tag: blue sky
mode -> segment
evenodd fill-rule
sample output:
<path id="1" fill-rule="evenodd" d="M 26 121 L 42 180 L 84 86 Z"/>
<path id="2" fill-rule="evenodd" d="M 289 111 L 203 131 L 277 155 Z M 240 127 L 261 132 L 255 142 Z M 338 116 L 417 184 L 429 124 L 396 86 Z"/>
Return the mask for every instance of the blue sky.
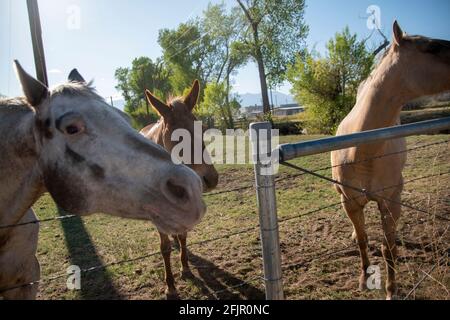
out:
<path id="1" fill-rule="evenodd" d="M 200 15 L 209 2 L 215 3 L 222 2 L 215 0 L 89 0 L 39 0 L 44 38 L 44 44 L 51 85 L 63 82 L 71 69 L 77 67 L 86 79 L 95 79 L 95 85 L 102 96 L 116 96 L 114 72 L 117 67 L 130 65 L 132 59 L 138 56 L 147 56 L 155 58 L 162 54 L 157 42 L 158 30 L 162 28 L 172 28 L 194 16 Z M 421 34 L 437 38 L 450 39 L 450 0 L 430 0 L 426 1 L 412 0 L 307 0 L 306 21 L 310 27 L 310 32 L 307 42 L 308 47 L 323 51 L 325 43 L 338 31 L 348 25 L 352 32 L 357 32 L 360 38 L 366 38 L 371 32 L 366 26 L 367 8 L 372 4 L 380 6 L 382 29 L 390 38 L 392 21 L 397 18 L 404 30 L 411 34 Z M 34 67 L 25 0 L 0 0 L 0 93 L 15 96 L 21 94 L 12 67 L 12 59 L 19 59 L 26 69 L 33 73 Z M 254 64 L 250 63 L 234 79 L 236 91 L 240 93 L 260 93 L 257 70 Z M 69 12 L 73 8 L 80 8 L 81 29 L 68 29 Z M 381 42 L 381 37 L 375 36 L 368 43 L 375 46 Z M 285 85 L 280 88 L 280 92 L 289 93 L 289 85 Z M 235 4 L 235 0 L 224 0 L 230 6 Z"/>

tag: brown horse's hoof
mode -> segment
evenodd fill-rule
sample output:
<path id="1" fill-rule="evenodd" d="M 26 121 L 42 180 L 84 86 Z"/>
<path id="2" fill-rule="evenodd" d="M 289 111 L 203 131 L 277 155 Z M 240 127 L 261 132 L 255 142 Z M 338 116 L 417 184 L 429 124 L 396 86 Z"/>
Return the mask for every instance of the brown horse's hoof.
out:
<path id="1" fill-rule="evenodd" d="M 368 290 L 367 284 L 367 280 L 368 278 L 366 274 L 362 274 L 360 277 L 359 282 L 359 290 L 363 292 Z"/>
<path id="2" fill-rule="evenodd" d="M 194 276 L 191 270 L 189 269 L 185 270 L 181 270 L 181 279 L 190 279 L 194 278 Z"/>
<path id="3" fill-rule="evenodd" d="M 177 292 L 177 291 L 170 290 L 166 290 L 165 295 L 166 293 L 166 300 L 180 300 L 180 298 Z"/>

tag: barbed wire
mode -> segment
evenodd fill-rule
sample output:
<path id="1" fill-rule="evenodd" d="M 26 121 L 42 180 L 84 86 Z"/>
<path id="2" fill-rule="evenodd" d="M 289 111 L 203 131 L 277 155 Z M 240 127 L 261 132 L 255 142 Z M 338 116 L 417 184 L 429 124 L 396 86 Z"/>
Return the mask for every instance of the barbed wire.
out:
<path id="1" fill-rule="evenodd" d="M 404 298 L 403 300 L 408 300 L 411 295 L 417 290 L 420 285 L 424 282 L 427 277 L 429 277 L 432 272 L 439 266 L 440 266 L 441 262 L 447 258 L 448 258 L 450 247 L 446 249 L 444 254 L 434 266 L 427 272 L 421 271 L 425 274 L 424 275 L 413 287 Z"/>
<path id="2" fill-rule="evenodd" d="M 278 220 L 280 224 L 281 223 L 305 217 L 322 211 L 328 209 L 340 206 L 345 203 L 353 201 L 366 196 L 364 195 L 360 195 L 355 197 L 350 198 L 343 201 L 336 202 L 326 206 L 321 207 L 299 215 L 295 215 Z M 441 176 L 450 174 L 450 172 L 446 173 L 433 174 L 412 179 L 393 186 L 385 187 L 374 192 L 380 192 L 406 185 L 415 182 L 423 180 Z"/>
<path id="3" fill-rule="evenodd" d="M 282 266 L 283 269 L 288 270 L 296 269 L 313 262 L 317 260 L 332 256 L 341 253 L 343 253 L 351 249 L 353 250 L 357 249 L 357 247 L 355 243 L 353 243 L 343 248 L 336 250 L 331 251 L 329 250 L 325 250 L 320 254 L 316 256 L 305 261 L 297 262 L 298 263 L 287 264 Z"/>
<path id="4" fill-rule="evenodd" d="M 317 173 L 318 172 L 338 167 L 356 164 L 402 153 L 422 149 L 427 147 L 446 143 L 450 142 L 450 140 L 433 143 L 412 148 L 402 151 L 383 155 L 358 161 L 353 163 L 346 163 L 310 171 L 292 164 L 284 162 L 282 164 L 303 172 L 297 175 L 293 175 L 288 178 L 284 177 L 277 179 L 279 181 L 309 174 L 336 184 L 338 184 L 361 193 L 361 195 L 344 201 L 353 201 L 358 198 L 365 197 L 370 194 L 374 194 L 379 197 L 387 201 L 395 201 L 375 194 L 383 191 L 405 185 L 417 181 L 450 174 L 450 172 L 429 175 L 409 180 L 393 186 L 383 188 L 379 190 L 371 192 L 352 186 L 340 183 L 340 182 Z M 103 270 L 109 267 L 117 265 L 127 264 L 147 259 L 160 254 L 160 250 L 150 254 L 130 259 L 123 260 L 100 265 L 88 268 L 82 269 L 80 273 L 88 273 Z M 260 225 L 256 225 L 248 228 L 220 236 L 192 243 L 186 246 L 190 248 L 197 246 L 229 238 L 257 230 Z M 289 221 L 311 215 L 343 204 L 343 200 L 338 202 L 303 213 L 280 219 L 279 224 Z M 34 281 L 29 283 L 3 289 L 0 289 L 0 293 L 38 284 L 44 282 L 50 282 L 65 277 L 70 276 L 70 274 L 59 274 L 47 278 Z M 79 217 L 75 215 L 64 215 L 35 221 L 6 226 L 0 226 L 0 229 L 8 228 L 36 223 L 64 220 Z M 238 191 L 253 188 L 254 185 L 227 190 L 222 192 L 208 194 L 209 196 Z M 429 214 L 429 212 L 409 205 L 404 203 L 397 203 L 403 206 L 416 211 Z M 347 247 L 330 253 L 335 254 L 344 250 L 347 250 L 351 247 Z M 449 221 L 447 218 L 437 215 L 436 216 Z M 247 285 L 243 281 L 242 286 Z"/>
<path id="5" fill-rule="evenodd" d="M 311 172 L 317 173 L 319 172 L 337 168 L 359 164 L 369 162 L 375 160 L 381 159 L 387 157 L 401 154 L 415 151 L 423 149 L 428 147 L 433 146 L 450 143 L 450 140 L 444 140 L 446 141 L 437 142 L 424 145 L 408 149 L 390 153 L 363 159 L 356 161 L 338 164 L 336 165 L 324 167 L 319 169 L 315 169 Z M 297 176 L 295 177 L 302 176 L 309 174 L 304 172 L 302 173 L 294 176 Z"/>
<path id="6" fill-rule="evenodd" d="M 379 159 L 404 153 L 411 152 L 423 149 L 428 147 L 450 143 L 450 140 L 444 140 L 446 141 L 437 142 L 419 146 L 404 150 L 373 157 L 360 160 L 352 162 L 339 164 L 337 165 L 324 167 L 317 169 L 312 170 L 316 173 L 340 167 L 353 165 L 355 164 L 359 164 Z M 217 192 L 209 193 L 205 194 L 204 197 L 208 197 L 237 192 L 253 188 L 255 187 L 254 183 L 246 186 Z M 306 173 L 302 173 L 298 174 L 293 174 L 286 177 L 282 177 L 275 179 L 275 183 L 286 180 L 293 179 L 306 175 Z"/>
<path id="7" fill-rule="evenodd" d="M 368 196 L 374 197 L 375 199 L 377 198 L 405 207 L 422 213 L 429 214 L 429 212 L 416 207 L 410 205 L 403 202 L 388 198 L 379 194 L 380 191 L 369 191 L 365 189 L 362 189 L 346 183 L 341 182 L 335 179 L 330 178 L 312 171 L 306 169 L 288 162 L 281 162 L 281 164 L 300 171 L 318 178 L 332 183 L 357 192 L 362 193 L 365 197 L 369 198 Z M 434 215 L 443 220 L 450 221 L 449 219 L 440 215 Z M 447 172 L 442 175 L 450 174 L 450 172 Z"/>
<path id="8" fill-rule="evenodd" d="M 91 267 L 80 270 L 80 273 L 87 273 L 100 271 L 112 266 L 127 264 L 135 262 L 144 260 L 161 254 L 159 250 L 152 253 L 142 256 L 138 257 L 109 263 Z M 197 246 L 229 238 L 257 230 L 259 226 L 250 227 L 242 230 L 226 234 L 221 236 L 195 242 L 188 244 L 186 248 L 191 248 Z M 24 284 L 14 286 L 6 288 L 0 288 L 0 293 L 2 293 L 13 290 L 18 289 L 25 287 L 35 285 L 44 282 L 44 283 L 53 281 L 65 277 L 76 274 L 74 273 L 59 274 L 54 276 L 43 279 L 37 280 Z"/>
<path id="9" fill-rule="evenodd" d="M 301 267 L 308 264 L 312 262 L 323 258 L 341 253 L 343 253 L 349 250 L 359 250 L 356 243 L 351 243 L 351 244 L 340 249 L 334 250 L 325 250 L 320 254 L 316 255 L 313 257 L 307 260 L 290 264 L 286 264 L 282 266 L 283 268 L 288 269 L 293 269 Z M 417 223 L 418 224 L 411 225 L 414 226 L 412 227 L 421 225 L 421 223 Z M 450 250 L 450 248 L 449 248 L 444 251 L 446 251 Z M 423 247 L 426 248 L 427 246 Z M 400 241 L 402 241 L 401 238 Z"/>
<path id="10" fill-rule="evenodd" d="M 323 167 L 324 168 L 315 169 L 310 172 L 317 173 L 323 171 L 329 170 L 334 168 L 353 165 L 387 157 L 403 153 L 415 151 L 423 149 L 429 147 L 443 144 L 450 143 L 450 140 L 446 140 L 444 141 L 427 144 L 397 152 L 390 153 L 349 163 L 343 163 L 338 165 Z M 45 219 L 38 219 L 33 221 L 21 223 L 0 226 L 0 230 L 4 229 L 17 227 L 24 226 L 32 224 L 37 224 L 64 220 L 68 219 L 79 218 L 78 215 L 69 214 L 65 215 L 57 216 Z M 242 191 L 254 188 L 254 183 L 246 186 L 235 188 L 217 192 L 209 193 L 205 194 L 204 197 L 210 197 Z M 280 177 L 274 180 L 277 183 L 285 180 L 294 179 L 306 175 L 307 173 L 303 172 L 299 174 L 293 174 L 286 177 Z M 431 157 L 435 157 L 434 155 Z"/>
<path id="11" fill-rule="evenodd" d="M 79 272 L 84 273 L 89 273 L 103 270 L 109 267 L 118 265 L 127 264 L 147 259 L 159 255 L 161 251 L 156 251 L 149 254 L 134 258 L 122 260 L 83 269 Z M 244 229 L 216 237 L 191 243 L 186 246 L 190 248 L 221 240 L 248 233 L 253 231 L 257 231 L 259 227 L 259 224 Z M 42 283 L 51 282 L 74 274 L 66 273 L 64 274 L 56 274 L 47 278 L 34 281 L 24 284 L 6 288 L 1 288 L 0 293 L 2 293 L 13 290 Z M 340 201 L 305 213 L 299 214 L 281 219 L 278 220 L 280 224 L 314 214 L 330 208 L 332 208 L 342 204 L 342 202 Z M 384 188 L 378 192 L 384 191 L 396 187 L 414 182 L 448 174 L 450 173 L 446 173 L 434 174 L 412 179 L 396 185 Z M 348 201 L 354 200 L 358 197 L 349 200 Z M 363 195 L 358 196 L 363 198 Z"/>
<path id="12" fill-rule="evenodd" d="M 242 280 L 243 281 L 239 284 L 231 286 L 229 286 L 224 289 L 223 289 L 209 293 L 212 295 L 218 296 L 216 295 L 227 292 L 230 292 L 230 290 L 235 289 L 246 286 L 250 286 L 253 282 L 264 280 L 264 277 L 262 276 L 257 276 L 253 278 L 250 278 L 252 279 L 246 281 Z M 221 299 L 216 297 L 216 300 L 220 300 Z"/>

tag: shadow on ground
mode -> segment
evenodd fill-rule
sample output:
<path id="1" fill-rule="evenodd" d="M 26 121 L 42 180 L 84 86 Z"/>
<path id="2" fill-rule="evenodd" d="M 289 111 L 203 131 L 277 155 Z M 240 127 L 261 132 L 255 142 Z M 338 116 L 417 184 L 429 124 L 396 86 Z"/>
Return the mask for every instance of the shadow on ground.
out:
<path id="1" fill-rule="evenodd" d="M 96 266 L 100 266 L 104 264 L 98 253 L 96 248 L 80 217 L 60 220 L 64 232 L 65 240 L 70 256 L 70 264 L 78 266 L 83 270 Z M 121 300 L 123 298 L 116 288 L 108 271 L 101 269 L 91 272 L 82 273 L 81 278 L 81 289 L 79 292 L 79 298 L 84 300 L 103 299 L 108 299 Z M 58 208 L 58 212 L 60 216 L 67 215 L 68 213 Z"/>
<path id="2" fill-rule="evenodd" d="M 202 294 L 206 296 L 208 299 L 215 300 L 217 299 L 222 300 L 261 300 L 265 298 L 264 292 L 250 283 L 242 283 L 247 280 L 244 277 L 240 279 L 235 277 L 234 275 L 222 269 L 211 262 L 189 251 L 189 257 L 191 268 L 196 272 L 190 276 L 190 280 L 197 288 L 201 289 Z"/>

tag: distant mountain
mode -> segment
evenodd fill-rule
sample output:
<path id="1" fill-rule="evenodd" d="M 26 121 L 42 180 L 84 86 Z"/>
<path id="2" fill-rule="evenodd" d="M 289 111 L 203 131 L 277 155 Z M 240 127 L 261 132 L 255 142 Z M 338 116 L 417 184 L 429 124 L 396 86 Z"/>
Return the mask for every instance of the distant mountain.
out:
<path id="1" fill-rule="evenodd" d="M 258 105 L 262 105 L 262 101 L 261 94 L 245 93 L 247 94 L 240 94 L 239 96 L 241 103 L 242 107 L 246 107 Z M 272 92 L 274 105 L 278 106 L 282 104 L 287 104 L 296 103 L 293 97 L 289 95 L 278 92 Z M 125 105 L 125 101 L 121 98 L 113 99 L 113 106 L 123 111 Z M 110 99 L 106 102 L 110 103 Z M 270 100 L 270 93 L 269 98 Z"/>
<path id="2" fill-rule="evenodd" d="M 241 94 L 239 95 L 241 102 L 242 107 L 245 107 L 258 105 L 262 105 L 262 99 L 261 94 L 245 93 L 247 94 Z M 274 92 L 272 93 L 273 99 L 273 104 L 277 106 L 282 104 L 286 104 L 295 103 L 295 101 L 293 97 L 289 95 L 282 93 L 278 92 Z M 269 100 L 270 98 L 270 92 L 269 94 Z"/>

